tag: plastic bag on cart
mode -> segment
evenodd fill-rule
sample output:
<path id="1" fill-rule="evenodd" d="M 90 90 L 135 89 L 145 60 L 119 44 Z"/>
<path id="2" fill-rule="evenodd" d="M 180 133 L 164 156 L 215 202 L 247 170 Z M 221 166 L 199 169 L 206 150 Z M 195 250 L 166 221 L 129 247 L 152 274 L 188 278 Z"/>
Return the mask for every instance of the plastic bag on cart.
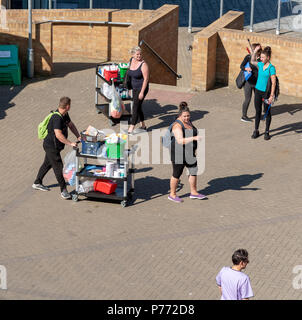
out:
<path id="1" fill-rule="evenodd" d="M 104 83 L 102 88 L 102 92 L 103 94 L 106 98 L 111 100 L 112 98 L 112 86 L 108 85 L 110 84 Z"/>
<path id="2" fill-rule="evenodd" d="M 64 158 L 63 175 L 65 179 L 65 181 L 69 183 L 69 185 L 74 186 L 76 181 L 76 150 L 73 150 L 66 154 L 66 155 Z"/>
<path id="3" fill-rule="evenodd" d="M 92 179 L 86 180 L 81 181 L 79 187 L 79 191 L 77 192 L 82 193 L 87 193 L 94 190 L 94 183 L 96 179 L 90 180 Z"/>
<path id="4" fill-rule="evenodd" d="M 124 106 L 122 102 L 121 98 L 117 92 L 114 87 L 114 84 L 112 84 L 112 98 L 109 107 L 110 112 L 110 116 L 117 119 L 121 118 L 123 112 Z"/>

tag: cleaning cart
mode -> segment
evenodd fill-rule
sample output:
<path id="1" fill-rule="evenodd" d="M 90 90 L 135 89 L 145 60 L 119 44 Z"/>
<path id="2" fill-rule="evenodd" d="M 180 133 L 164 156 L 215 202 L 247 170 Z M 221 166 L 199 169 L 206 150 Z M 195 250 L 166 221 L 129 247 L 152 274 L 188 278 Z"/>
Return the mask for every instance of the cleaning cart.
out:
<path id="1" fill-rule="evenodd" d="M 111 144 L 104 141 L 82 141 L 82 149 L 77 148 L 76 153 L 76 176 L 75 191 L 72 195 L 72 201 L 78 201 L 80 195 L 92 199 L 99 199 L 116 201 L 120 202 L 122 207 L 126 207 L 131 202 L 134 191 L 134 161 L 135 145 L 130 149 L 126 149 L 126 142 L 116 143 Z M 81 165 L 81 158 L 85 164 Z"/>
<path id="2" fill-rule="evenodd" d="M 127 69 L 125 64 L 109 63 L 104 63 L 96 65 L 96 72 L 95 95 L 95 105 L 97 112 L 105 115 L 109 120 L 110 125 L 112 126 L 122 121 L 129 121 L 132 115 L 133 100 L 131 95 L 129 91 L 123 85 L 123 79 Z M 118 93 L 121 99 L 125 106 L 122 115 L 119 119 L 113 118 L 110 114 L 110 110 L 109 105 L 111 101 L 110 91 L 112 87 L 113 82 L 115 89 Z"/>

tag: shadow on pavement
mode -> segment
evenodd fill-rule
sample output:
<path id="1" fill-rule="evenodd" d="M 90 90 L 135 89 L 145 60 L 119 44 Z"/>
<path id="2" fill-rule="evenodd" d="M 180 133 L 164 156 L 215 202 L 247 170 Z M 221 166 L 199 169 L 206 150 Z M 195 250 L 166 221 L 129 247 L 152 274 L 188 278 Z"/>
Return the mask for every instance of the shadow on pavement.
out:
<path id="1" fill-rule="evenodd" d="M 157 178 L 153 176 L 146 176 L 146 177 L 135 180 L 135 189 L 133 205 L 141 204 L 141 203 L 158 198 L 162 196 L 168 196 L 170 188 L 170 179 L 163 179 Z M 180 183 L 178 188 L 178 192 L 181 188 L 182 190 L 183 185 L 184 184 Z"/>
<path id="2" fill-rule="evenodd" d="M 237 176 L 232 176 L 221 178 L 217 178 L 210 181 L 208 183 L 209 186 L 199 192 L 208 196 L 217 193 L 229 190 L 242 191 L 256 191 L 261 189 L 259 188 L 248 188 L 247 186 L 251 184 L 254 181 L 263 177 L 263 173 L 259 173 L 257 174 L 245 174 Z"/>
<path id="3" fill-rule="evenodd" d="M 270 133 L 272 137 L 284 134 L 291 132 L 294 132 L 298 134 L 302 133 L 302 122 L 298 122 L 294 123 L 288 124 L 272 130 L 270 130 Z M 272 133 L 275 132 L 277 133 Z"/>
<path id="4" fill-rule="evenodd" d="M 10 108 L 16 106 L 12 101 L 22 90 L 26 88 L 27 85 L 34 83 L 51 79 L 56 78 L 62 78 L 66 76 L 66 75 L 70 73 L 84 70 L 95 67 L 97 63 L 67 62 L 58 62 L 54 64 L 54 73 L 50 76 L 36 76 L 32 79 L 22 78 L 22 83 L 20 86 L 6 85 L 0 85 L 0 120 L 4 119 L 7 115 L 6 110 Z"/>
<path id="5" fill-rule="evenodd" d="M 284 105 L 280 105 L 274 106 L 272 108 L 272 116 L 277 115 L 285 113 L 289 113 L 289 114 L 293 115 L 298 112 L 302 110 L 302 104 L 282 104 Z"/>
<path id="6" fill-rule="evenodd" d="M 24 86 L 15 86 L 3 85 L 1 86 L 0 87 L 0 120 L 4 119 L 7 115 L 6 110 L 10 108 L 15 106 L 15 103 L 11 102 L 12 99 L 21 92 L 24 88 Z"/>
<path id="7" fill-rule="evenodd" d="M 81 62 L 55 62 L 53 63 L 54 69 L 53 73 L 52 75 L 47 77 L 47 79 L 55 78 L 60 77 L 65 77 L 67 74 L 84 70 L 92 68 L 96 68 L 97 63 L 104 63 L 102 62 L 91 62 L 87 63 Z"/>
<path id="8" fill-rule="evenodd" d="M 143 105 L 143 109 L 146 119 L 154 118 L 158 118 L 161 122 L 152 126 L 148 128 L 150 130 L 164 128 L 169 126 L 172 122 L 176 120 L 178 113 L 178 106 L 169 104 L 164 106 L 158 104 L 156 99 L 152 99 L 150 100 L 146 100 Z M 208 111 L 198 110 L 194 110 L 190 112 L 192 122 L 202 119 L 204 115 L 209 113 Z"/>

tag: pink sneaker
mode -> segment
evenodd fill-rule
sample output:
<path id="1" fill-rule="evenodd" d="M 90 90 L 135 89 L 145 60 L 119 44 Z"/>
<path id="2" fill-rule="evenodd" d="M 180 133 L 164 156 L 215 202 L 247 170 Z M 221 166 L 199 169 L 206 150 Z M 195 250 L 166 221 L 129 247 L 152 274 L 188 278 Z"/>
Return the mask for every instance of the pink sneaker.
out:
<path id="1" fill-rule="evenodd" d="M 207 196 L 206 196 L 202 194 L 200 194 L 196 195 L 190 194 L 190 198 L 192 199 L 196 199 L 200 200 L 207 199 Z"/>
<path id="2" fill-rule="evenodd" d="M 184 201 L 182 199 L 176 196 L 175 198 L 174 198 L 169 195 L 168 198 L 168 199 L 177 203 L 181 203 Z"/>

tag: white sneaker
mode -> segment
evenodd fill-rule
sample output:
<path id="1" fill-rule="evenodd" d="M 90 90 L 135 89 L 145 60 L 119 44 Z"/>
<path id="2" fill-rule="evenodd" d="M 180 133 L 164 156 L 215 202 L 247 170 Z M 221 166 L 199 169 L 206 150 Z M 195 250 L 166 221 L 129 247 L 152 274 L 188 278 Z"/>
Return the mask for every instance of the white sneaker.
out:
<path id="1" fill-rule="evenodd" d="M 61 197 L 64 199 L 71 199 L 71 196 L 69 192 L 68 194 L 68 192 L 66 189 L 61 192 Z"/>
<path id="2" fill-rule="evenodd" d="M 34 189 L 44 191 L 50 191 L 50 188 L 47 187 L 42 184 L 33 184 L 32 187 Z"/>

